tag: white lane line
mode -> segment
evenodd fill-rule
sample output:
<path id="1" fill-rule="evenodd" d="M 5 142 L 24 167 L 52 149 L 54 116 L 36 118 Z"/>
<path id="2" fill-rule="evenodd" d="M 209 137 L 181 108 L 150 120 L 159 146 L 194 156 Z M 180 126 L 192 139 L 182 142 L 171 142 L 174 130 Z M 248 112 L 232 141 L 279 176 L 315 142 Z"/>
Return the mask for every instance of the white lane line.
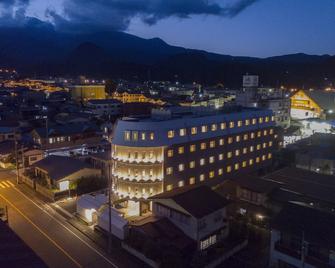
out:
<path id="1" fill-rule="evenodd" d="M 12 187 L 4 181 L 1 183 L 6 186 L 8 188 Z"/>
<path id="2" fill-rule="evenodd" d="M 7 180 L 5 181 L 9 184 L 11 185 L 9 186 L 15 187 L 15 186 L 11 181 Z"/>
<path id="3" fill-rule="evenodd" d="M 104 259 L 115 268 L 119 268 L 117 265 L 112 262 L 106 257 L 102 254 L 96 249 L 90 245 L 76 234 L 66 226 L 60 221 L 52 215 L 49 212 L 42 208 L 30 198 L 25 194 L 21 191 L 16 188 L 12 188 L 22 195 L 37 207 L 53 219 L 64 228 L 67 230 L 76 237 L 83 243 L 97 254 Z M 48 206 L 50 209 L 51 207 L 46 204 L 44 205 Z"/>

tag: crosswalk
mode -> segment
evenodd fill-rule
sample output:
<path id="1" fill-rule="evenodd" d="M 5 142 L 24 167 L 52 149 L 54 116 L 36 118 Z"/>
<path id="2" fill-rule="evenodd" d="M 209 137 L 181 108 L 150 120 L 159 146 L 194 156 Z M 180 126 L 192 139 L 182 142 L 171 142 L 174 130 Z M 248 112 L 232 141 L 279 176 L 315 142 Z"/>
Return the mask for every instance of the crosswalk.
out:
<path id="1" fill-rule="evenodd" d="M 15 186 L 11 181 L 7 180 L 5 181 L 0 181 L 0 189 L 3 188 L 1 189 L 8 188 L 15 187 Z"/>

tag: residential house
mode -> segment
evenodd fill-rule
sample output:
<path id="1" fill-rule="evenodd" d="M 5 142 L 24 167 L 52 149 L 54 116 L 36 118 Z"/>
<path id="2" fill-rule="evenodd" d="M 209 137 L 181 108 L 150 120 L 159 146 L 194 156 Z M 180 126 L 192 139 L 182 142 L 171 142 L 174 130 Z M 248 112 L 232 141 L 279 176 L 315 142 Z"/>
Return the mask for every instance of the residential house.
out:
<path id="1" fill-rule="evenodd" d="M 92 99 L 94 100 L 89 100 L 86 104 L 87 108 L 89 108 L 95 115 L 104 116 L 104 115 L 109 116 L 118 116 L 122 114 L 123 110 L 123 106 L 121 101 L 114 99 L 106 99 L 102 100 L 96 99 Z"/>

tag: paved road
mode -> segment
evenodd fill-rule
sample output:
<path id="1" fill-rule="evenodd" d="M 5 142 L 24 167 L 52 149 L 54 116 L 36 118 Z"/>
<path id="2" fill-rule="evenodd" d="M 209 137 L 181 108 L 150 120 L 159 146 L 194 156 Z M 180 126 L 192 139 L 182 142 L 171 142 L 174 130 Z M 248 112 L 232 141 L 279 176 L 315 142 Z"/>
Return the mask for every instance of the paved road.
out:
<path id="1" fill-rule="evenodd" d="M 64 268 L 71 267 L 131 267 L 139 267 L 138 263 L 134 262 L 129 258 L 122 256 L 111 259 L 98 249 L 94 243 L 68 223 L 48 205 L 26 193 L 23 192 L 21 187 L 16 187 L 15 176 L 12 172 L 6 171 L 0 171 L 0 203 L 4 203 L 8 205 L 9 219 L 9 225 L 42 259 L 49 267 L 60 267 Z"/>

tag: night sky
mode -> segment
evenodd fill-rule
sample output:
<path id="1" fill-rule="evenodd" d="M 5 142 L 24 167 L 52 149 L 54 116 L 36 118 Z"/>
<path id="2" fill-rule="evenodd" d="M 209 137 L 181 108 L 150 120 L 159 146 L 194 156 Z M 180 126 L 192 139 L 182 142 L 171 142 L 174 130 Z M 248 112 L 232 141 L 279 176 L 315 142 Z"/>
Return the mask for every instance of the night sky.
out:
<path id="1" fill-rule="evenodd" d="M 57 31 L 82 32 L 89 32 L 109 30 L 125 31 L 146 38 L 159 37 L 170 44 L 206 50 L 225 54 L 263 57 L 301 52 L 312 54 L 335 54 L 335 0 L 200 0 L 29 0 L 0 0 L 0 26 L 23 27 L 29 23 L 31 17 L 35 17 L 43 21 L 52 23 Z"/>

